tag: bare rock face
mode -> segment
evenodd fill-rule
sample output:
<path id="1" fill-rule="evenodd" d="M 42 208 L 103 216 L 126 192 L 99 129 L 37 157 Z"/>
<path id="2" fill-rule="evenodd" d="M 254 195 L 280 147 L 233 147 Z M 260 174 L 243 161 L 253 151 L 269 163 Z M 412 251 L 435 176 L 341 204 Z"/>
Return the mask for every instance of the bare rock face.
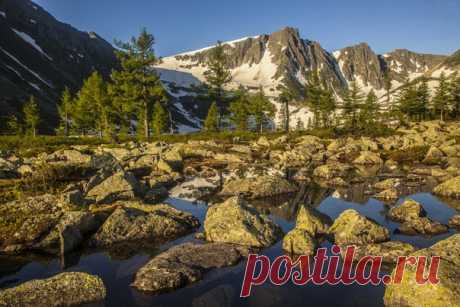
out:
<path id="1" fill-rule="evenodd" d="M 267 216 L 259 214 L 256 209 L 252 207 L 245 201 L 236 197 L 232 197 L 223 203 L 214 205 L 208 209 L 204 225 L 206 241 L 239 244 L 254 247 L 267 247 L 273 244 L 281 238 L 282 232 L 281 228 L 270 220 Z"/>
<path id="2" fill-rule="evenodd" d="M 244 194 L 246 198 L 252 199 L 268 197 L 296 192 L 299 189 L 292 183 L 283 178 L 276 176 L 259 176 L 255 178 L 247 178 L 232 180 L 225 183 L 221 192 L 219 193 L 223 196 L 234 196 Z"/>
<path id="3" fill-rule="evenodd" d="M 391 284 L 387 285 L 384 297 L 385 306 L 420 306 L 420 304 L 427 306 L 439 307 L 444 306 L 460 306 L 460 291 L 459 287 L 460 279 L 460 235 L 456 234 L 435 244 L 428 248 L 420 250 L 412 254 L 414 256 L 428 256 L 426 268 L 430 266 L 431 256 L 441 256 L 438 274 L 439 284 L 432 284 L 428 283 L 421 285 L 416 282 L 416 266 L 410 265 L 406 265 L 403 277 L 401 284 Z"/>
<path id="4" fill-rule="evenodd" d="M 371 243 L 378 243 L 388 241 L 390 237 L 389 230 L 366 217 L 359 214 L 356 210 L 348 209 L 341 213 L 339 217 L 335 220 L 333 225 L 329 229 L 329 233 L 333 235 L 335 243 L 338 245 L 354 245 L 352 244 L 361 245 Z"/>
<path id="5" fill-rule="evenodd" d="M 10 289 L 0 291 L 0 306 L 22 307 L 55 306 L 71 306 L 97 302 L 105 299 L 106 295 L 106 290 L 103 282 L 99 277 L 79 272 L 69 272 L 60 274 L 50 278 L 41 280 L 32 280 Z"/>
<path id="6" fill-rule="evenodd" d="M 239 249 L 230 244 L 218 243 L 196 244 L 188 243 L 173 247 L 166 251 L 155 257 L 137 272 L 134 281 L 132 285 L 139 290 L 158 293 L 166 292 L 183 287 L 191 283 L 201 280 L 206 272 L 212 269 L 235 265 L 241 260 L 242 255 Z"/>
<path id="7" fill-rule="evenodd" d="M 90 243 L 95 246 L 110 246 L 118 243 L 142 241 L 161 242 L 174 239 L 186 234 L 190 233 L 200 225 L 199 221 L 190 214 L 180 211 L 168 205 L 154 205 L 150 206 L 140 206 L 139 208 L 131 207 L 117 209 L 110 215 L 102 226 L 92 238 Z M 150 210 L 145 207 L 152 207 Z"/>

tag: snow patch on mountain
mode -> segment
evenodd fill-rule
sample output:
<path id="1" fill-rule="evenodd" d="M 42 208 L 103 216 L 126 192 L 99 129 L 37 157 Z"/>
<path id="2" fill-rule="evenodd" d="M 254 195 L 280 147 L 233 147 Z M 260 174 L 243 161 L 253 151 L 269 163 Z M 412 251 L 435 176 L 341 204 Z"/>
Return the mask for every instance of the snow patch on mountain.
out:
<path id="1" fill-rule="evenodd" d="M 0 11 L 0 16 L 3 16 L 1 17 L 6 18 L 6 13 L 2 11 Z"/>
<path id="2" fill-rule="evenodd" d="M 48 60 L 53 61 L 53 59 L 45 52 L 43 50 L 36 42 L 31 36 L 26 33 L 19 31 L 13 28 L 12 30 L 20 37 L 26 42 L 31 45 L 38 51 L 48 59 Z"/>

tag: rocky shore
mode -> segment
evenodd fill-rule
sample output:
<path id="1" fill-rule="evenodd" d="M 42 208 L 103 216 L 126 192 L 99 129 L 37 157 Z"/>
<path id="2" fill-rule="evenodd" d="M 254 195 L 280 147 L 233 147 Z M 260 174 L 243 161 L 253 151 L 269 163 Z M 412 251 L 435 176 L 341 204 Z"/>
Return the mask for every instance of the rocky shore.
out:
<path id="1" fill-rule="evenodd" d="M 210 201 L 203 225 L 203 233 L 195 233 L 200 243 L 187 243 L 175 246 L 155 256 L 133 276 L 133 287 L 142 291 L 154 293 L 168 292 L 198 281 L 209 271 L 239 263 L 251 248 L 261 250 L 281 241 L 283 249 L 290 254 L 313 254 L 322 242 L 327 241 L 343 246 L 356 245 L 358 254 L 382 254 L 386 263 L 393 263 L 401 255 L 441 253 L 447 261 L 440 272 L 447 280 L 436 286 L 417 286 L 405 279 L 403 287 L 387 287 L 384 303 L 388 306 L 415 306 L 420 303 L 419 298 L 430 298 L 431 306 L 441 306 L 444 298 L 454 306 L 460 301 L 457 279 L 460 275 L 460 242 L 457 234 L 421 251 L 407 243 L 392 240 L 390 231 L 371 218 L 351 209 L 345 210 L 334 220 L 317 211 L 307 199 L 313 198 L 315 186 L 329 191 L 323 198 L 330 196 L 354 201 L 354 189 L 362 189 L 361 195 L 383 201 L 389 207 L 385 217 L 399 224 L 397 232 L 408 235 L 432 236 L 460 228 L 460 216 L 452 216 L 447 226 L 427 216 L 422 204 L 409 199 L 397 204 L 399 198 L 419 191 L 430 192 L 449 201 L 455 207 L 460 199 L 460 124 L 435 121 L 414 124 L 390 137 L 323 139 L 308 135 L 296 137 L 262 138 L 253 142 L 190 141 L 186 143 L 129 143 L 120 145 L 74 146 L 51 153 L 42 153 L 32 157 L 20 157 L 12 153 L 2 153 L 0 160 L 0 178 L 4 202 L 0 206 L 0 254 L 17 255 L 35 252 L 61 256 L 83 248 L 109 249 L 121 244 L 142 242 L 156 246 L 197 232 L 201 222 L 191 214 L 177 209 L 165 202 L 168 197 L 199 201 Z M 106 292 L 103 282 L 97 277 L 82 273 L 64 273 L 45 280 L 33 280 L 12 288 L 0 290 L 0 306 L 55 306 L 81 304 L 105 299 Z M 285 197 L 297 202 L 294 229 L 286 233 L 256 204 L 259 199 Z"/>

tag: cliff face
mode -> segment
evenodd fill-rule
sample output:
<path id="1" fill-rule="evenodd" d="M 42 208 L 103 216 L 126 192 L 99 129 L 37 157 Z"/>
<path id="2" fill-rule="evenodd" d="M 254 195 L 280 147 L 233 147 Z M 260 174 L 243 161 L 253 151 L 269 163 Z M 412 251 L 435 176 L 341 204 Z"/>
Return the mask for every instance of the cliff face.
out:
<path id="1" fill-rule="evenodd" d="M 27 0 L 1 0 L 0 5 L 0 90 L 2 94 L 0 98 L 0 117 L 13 113 L 20 109 L 22 103 L 30 94 L 37 97 L 47 126 L 52 127 L 57 121 L 56 103 L 65 85 L 76 90 L 81 84 L 83 79 L 87 77 L 92 71 L 97 70 L 107 76 L 117 63 L 113 47 L 96 34 L 78 31 L 69 25 L 60 22 L 36 4 Z"/>

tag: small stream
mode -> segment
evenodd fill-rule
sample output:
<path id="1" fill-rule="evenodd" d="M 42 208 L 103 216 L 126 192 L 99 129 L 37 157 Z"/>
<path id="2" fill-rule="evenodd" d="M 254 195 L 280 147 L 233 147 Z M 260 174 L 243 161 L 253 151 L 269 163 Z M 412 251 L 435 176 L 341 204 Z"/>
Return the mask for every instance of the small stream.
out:
<path id="1" fill-rule="evenodd" d="M 59 259 L 39 256 L 21 257 L 0 257 L 0 288 L 11 287 L 32 279 L 50 277 L 62 271 L 82 271 L 101 276 L 107 288 L 108 294 L 105 302 L 86 306 L 228 306 L 320 306 L 383 306 L 384 286 L 361 286 L 357 285 L 345 286 L 317 286 L 310 284 L 301 287 L 290 284 L 278 287 L 267 284 L 254 288 L 251 297 L 240 300 L 239 294 L 244 271 L 245 261 L 234 267 L 215 270 L 208 273 L 202 281 L 170 293 L 159 295 L 150 295 L 139 292 L 130 286 L 136 271 L 152 258 L 151 257 L 172 246 L 189 241 L 194 241 L 194 233 L 159 247 L 128 246 L 109 251 L 84 250 L 79 254 L 73 254 L 66 258 L 64 267 Z M 325 194 L 323 199 L 312 201 L 311 205 L 334 219 L 344 210 L 352 208 L 364 215 L 372 218 L 392 232 L 391 240 L 398 240 L 410 243 L 420 248 L 426 247 L 453 234 L 453 230 L 446 234 L 431 237 L 409 236 L 392 233 L 399 225 L 385 218 L 385 214 L 389 207 L 383 203 L 372 198 L 362 203 L 348 201 Z M 254 206 L 267 214 L 287 232 L 294 227 L 297 208 L 293 208 L 289 202 L 285 203 L 259 202 Z M 429 217 L 446 225 L 449 218 L 459 212 L 429 193 L 417 193 L 409 196 L 423 205 Z M 177 199 L 168 199 L 167 202 L 179 209 L 192 213 L 203 222 L 206 214 L 207 206 L 203 203 L 197 204 Z M 271 247 L 261 252 L 273 259 L 283 253 L 280 241 Z M 330 247 L 331 243 L 324 241 L 321 246 Z M 405 200 L 401 198 L 398 202 Z"/>

